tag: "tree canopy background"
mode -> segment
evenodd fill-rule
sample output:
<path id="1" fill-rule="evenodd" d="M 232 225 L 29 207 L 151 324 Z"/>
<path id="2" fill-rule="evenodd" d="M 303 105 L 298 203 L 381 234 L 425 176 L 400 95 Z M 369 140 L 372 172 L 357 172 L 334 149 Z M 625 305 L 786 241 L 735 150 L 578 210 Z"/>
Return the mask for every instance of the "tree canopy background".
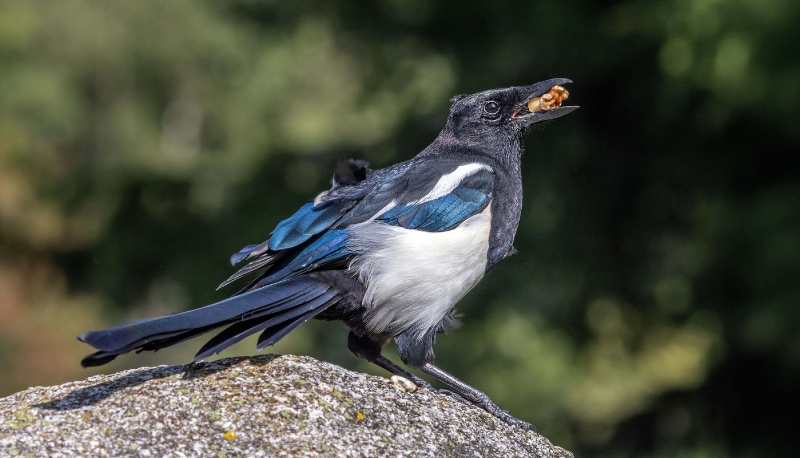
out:
<path id="1" fill-rule="evenodd" d="M 524 159 L 525 209 L 515 245 L 521 253 L 504 261 L 457 306 L 465 315 L 463 328 L 438 340 L 436 362 L 486 392 L 515 415 L 535 423 L 552 441 L 586 457 L 736 457 L 787 456 L 798 447 L 793 424 L 782 416 L 800 384 L 800 62 L 800 3 L 792 0 L 670 0 L 507 2 L 408 0 L 283 2 L 272 0 L 104 2 L 0 0 L 0 396 L 38 384 L 54 384 L 88 376 L 78 362 L 90 349 L 73 338 L 79 332 L 203 305 L 227 296 L 214 287 L 232 271 L 227 257 L 245 244 L 265 241 L 274 225 L 325 187 L 338 160 L 361 157 L 380 167 L 412 157 L 433 139 L 444 122 L 452 95 L 561 77 L 573 78 L 570 102 L 583 108 L 528 134 Z M 281 342 L 273 351 L 306 354 L 362 371 L 382 373 L 348 354 L 342 325 L 310 322 Z M 122 357 L 102 370 L 189 361 L 200 341 L 157 353 Z M 221 355 L 251 354 L 255 343 L 249 339 Z"/>

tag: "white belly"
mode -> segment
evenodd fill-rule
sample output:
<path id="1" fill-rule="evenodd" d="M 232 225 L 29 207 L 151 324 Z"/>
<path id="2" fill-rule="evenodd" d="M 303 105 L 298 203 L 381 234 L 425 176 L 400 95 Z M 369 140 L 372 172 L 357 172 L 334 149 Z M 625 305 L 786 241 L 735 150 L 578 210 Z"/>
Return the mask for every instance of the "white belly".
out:
<path id="1" fill-rule="evenodd" d="M 407 229 L 376 222 L 372 222 L 351 228 L 351 248 L 359 254 L 351 264 L 350 269 L 367 287 L 363 301 L 368 310 L 366 317 L 367 328 L 372 332 L 395 334 L 409 330 L 414 338 L 421 338 L 427 331 L 435 326 L 467 292 L 475 286 L 485 273 L 491 224 L 490 205 L 479 214 L 474 215 L 452 230 L 438 233 Z"/>

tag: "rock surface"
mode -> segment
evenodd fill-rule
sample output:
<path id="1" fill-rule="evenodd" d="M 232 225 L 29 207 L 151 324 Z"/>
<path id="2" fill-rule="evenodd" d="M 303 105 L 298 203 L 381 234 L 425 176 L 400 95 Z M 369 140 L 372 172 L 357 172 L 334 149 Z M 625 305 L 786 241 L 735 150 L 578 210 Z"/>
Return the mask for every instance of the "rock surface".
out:
<path id="1" fill-rule="evenodd" d="M 249 358 L 231 358 L 209 363 L 136 369 L 53 387 L 35 387 L 0 400 L 0 456 L 134 456 L 151 457 L 174 456 L 233 457 L 322 456 L 373 457 L 377 456 L 562 457 L 573 456 L 540 435 L 512 428 L 477 408 L 449 396 L 424 390 L 408 393 L 396 389 L 387 379 L 353 372 L 306 357 L 266 355 Z"/>

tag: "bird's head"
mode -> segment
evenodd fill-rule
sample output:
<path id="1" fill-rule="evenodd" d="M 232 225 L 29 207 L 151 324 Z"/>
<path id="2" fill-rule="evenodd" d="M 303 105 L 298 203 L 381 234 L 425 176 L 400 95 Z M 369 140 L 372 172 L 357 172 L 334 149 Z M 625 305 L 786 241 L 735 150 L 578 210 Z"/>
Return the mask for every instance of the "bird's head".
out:
<path id="1" fill-rule="evenodd" d="M 456 138 L 480 142 L 491 141 L 491 139 L 519 139 L 524 132 L 534 124 L 558 118 L 575 110 L 578 106 L 560 106 L 569 94 L 561 86 L 571 82 L 568 78 L 555 78 L 531 85 L 490 90 L 470 95 L 454 96 L 445 131 Z"/>

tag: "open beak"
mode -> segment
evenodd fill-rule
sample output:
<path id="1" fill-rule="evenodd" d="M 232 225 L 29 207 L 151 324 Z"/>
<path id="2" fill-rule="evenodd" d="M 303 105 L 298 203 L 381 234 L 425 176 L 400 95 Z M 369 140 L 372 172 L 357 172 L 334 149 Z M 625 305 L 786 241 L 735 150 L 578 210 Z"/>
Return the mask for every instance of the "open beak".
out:
<path id="1" fill-rule="evenodd" d="M 565 78 L 555 78 L 519 88 L 520 97 L 521 101 L 514 111 L 510 119 L 514 123 L 523 127 L 528 127 L 533 124 L 557 118 L 576 110 L 579 106 L 562 106 L 563 101 L 567 99 L 569 93 L 561 86 L 573 82 Z"/>

